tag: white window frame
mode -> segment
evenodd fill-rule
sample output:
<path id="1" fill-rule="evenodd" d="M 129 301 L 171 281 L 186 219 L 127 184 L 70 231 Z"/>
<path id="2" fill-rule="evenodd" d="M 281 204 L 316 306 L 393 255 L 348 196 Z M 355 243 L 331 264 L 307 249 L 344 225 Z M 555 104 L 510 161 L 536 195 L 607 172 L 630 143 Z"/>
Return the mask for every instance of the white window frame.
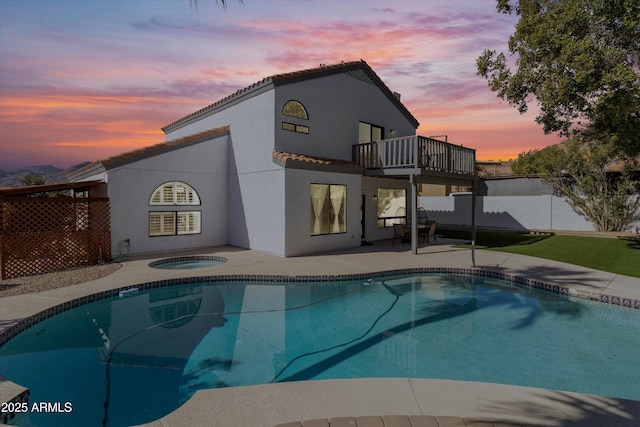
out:
<path id="1" fill-rule="evenodd" d="M 176 212 L 151 211 L 149 214 L 149 236 L 155 237 L 156 236 L 162 236 L 175 235 Z"/>
<path id="2" fill-rule="evenodd" d="M 197 234 L 201 234 L 201 211 L 193 211 L 182 210 L 178 211 L 149 211 L 149 237 L 182 235 Z M 180 181 L 169 181 L 157 187 L 152 194 L 149 202 L 149 206 L 192 206 L 201 204 L 200 198 L 194 188 L 188 184 Z"/>
<path id="3" fill-rule="evenodd" d="M 197 234 L 201 234 L 201 211 L 151 211 L 149 214 L 149 237 Z"/>
<path id="4" fill-rule="evenodd" d="M 169 206 L 192 205 L 201 205 L 200 199 L 195 189 L 188 184 L 180 181 L 171 181 L 163 184 L 156 188 L 152 194 L 148 204 L 151 206 Z"/>
<path id="5" fill-rule="evenodd" d="M 201 211 L 178 211 L 176 217 L 176 235 L 195 234 L 201 234 Z"/>

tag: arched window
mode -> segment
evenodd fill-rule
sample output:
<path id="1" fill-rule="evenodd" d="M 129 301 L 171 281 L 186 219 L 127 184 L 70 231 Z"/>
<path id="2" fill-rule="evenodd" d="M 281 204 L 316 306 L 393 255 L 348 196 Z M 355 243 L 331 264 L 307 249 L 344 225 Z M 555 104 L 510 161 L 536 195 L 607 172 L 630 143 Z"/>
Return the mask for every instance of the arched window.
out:
<path id="1" fill-rule="evenodd" d="M 294 100 L 289 100 L 284 106 L 282 110 L 282 114 L 285 115 L 307 120 L 309 119 L 308 114 L 303 104 L 298 101 Z"/>
<path id="2" fill-rule="evenodd" d="M 149 205 L 200 205 L 200 200 L 196 191 L 189 185 L 183 182 L 173 181 L 161 185 L 153 193 L 149 202 Z"/>
<path id="3" fill-rule="evenodd" d="M 201 231 L 201 211 L 178 210 L 172 211 L 162 210 L 162 211 L 149 211 L 149 236 L 163 236 L 193 234 L 199 234 Z M 151 197 L 149 203 L 150 206 L 186 206 L 201 205 L 200 199 L 194 188 L 184 182 L 176 181 L 172 181 L 163 184 L 155 189 Z"/>
<path id="4" fill-rule="evenodd" d="M 303 104 L 295 100 L 291 100 L 286 102 L 282 110 L 283 115 L 305 120 L 309 120 L 308 114 Z M 309 134 L 309 127 L 305 125 L 298 124 L 285 121 L 282 121 L 282 129 L 285 130 L 305 134 Z"/>

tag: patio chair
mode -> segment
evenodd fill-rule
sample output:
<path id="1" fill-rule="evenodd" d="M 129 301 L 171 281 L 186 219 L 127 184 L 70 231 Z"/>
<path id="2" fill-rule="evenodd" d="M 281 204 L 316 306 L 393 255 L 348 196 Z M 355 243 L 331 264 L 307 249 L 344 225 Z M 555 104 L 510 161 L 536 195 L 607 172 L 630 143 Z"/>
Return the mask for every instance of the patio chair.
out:
<path id="1" fill-rule="evenodd" d="M 423 207 L 418 207 L 418 237 L 423 237 L 423 243 L 426 238 L 428 229 L 431 222 L 434 222 L 428 220 L 428 215 L 426 211 Z"/>
<path id="2" fill-rule="evenodd" d="M 435 222 L 434 221 L 430 221 L 425 218 L 424 220 L 419 223 L 420 227 L 418 229 L 418 237 L 422 237 L 422 242 L 423 242 L 428 239 L 428 233 L 430 229 L 430 225 Z"/>
<path id="3" fill-rule="evenodd" d="M 434 239 L 436 243 L 437 246 L 438 244 L 437 237 L 435 234 L 437 226 L 437 222 L 432 222 L 429 227 L 426 235 L 427 243 L 428 245 L 430 242 L 430 238 Z"/>
<path id="4" fill-rule="evenodd" d="M 404 226 L 403 224 L 393 224 L 394 232 L 394 236 L 392 242 L 392 246 L 395 242 L 396 238 L 399 238 L 403 244 L 403 246 L 406 241 L 409 241 L 409 236 L 405 233 Z"/>

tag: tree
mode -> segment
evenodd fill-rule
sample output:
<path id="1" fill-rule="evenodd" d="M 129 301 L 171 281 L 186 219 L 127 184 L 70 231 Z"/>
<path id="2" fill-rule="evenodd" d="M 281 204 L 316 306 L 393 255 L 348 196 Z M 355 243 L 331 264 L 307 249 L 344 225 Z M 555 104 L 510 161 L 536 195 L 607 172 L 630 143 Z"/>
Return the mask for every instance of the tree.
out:
<path id="1" fill-rule="evenodd" d="M 517 175 L 539 175 L 553 171 L 561 171 L 564 166 L 564 151 L 560 145 L 551 145 L 542 149 L 531 150 L 519 154 L 517 159 L 513 161 L 511 168 L 513 173 Z"/>
<path id="2" fill-rule="evenodd" d="M 42 185 L 46 183 L 45 179 L 41 176 L 37 174 L 25 174 L 20 180 L 21 185 L 25 187 L 31 186 Z"/>
<path id="3" fill-rule="evenodd" d="M 573 137 L 560 145 L 555 145 L 521 154 L 514 163 L 513 170 L 518 173 L 539 174 L 543 181 L 551 185 L 556 192 L 564 196 L 574 211 L 591 222 L 597 231 L 622 231 L 629 228 L 635 221 L 640 219 L 640 182 L 638 178 L 638 169 L 633 167 L 635 162 L 620 162 L 616 155 L 617 147 L 609 144 L 590 144 Z"/>
<path id="4" fill-rule="evenodd" d="M 519 20 L 507 46 L 512 58 L 492 50 L 485 50 L 477 60 L 478 74 L 486 78 L 490 87 L 498 96 L 523 113 L 527 111 L 529 103 L 535 99 L 541 111 L 535 121 L 542 125 L 545 133 L 557 132 L 567 137 L 579 131 L 593 141 L 614 146 L 632 157 L 640 153 L 640 1 L 630 0 L 497 0 L 497 10 L 502 13 L 519 15 Z"/>

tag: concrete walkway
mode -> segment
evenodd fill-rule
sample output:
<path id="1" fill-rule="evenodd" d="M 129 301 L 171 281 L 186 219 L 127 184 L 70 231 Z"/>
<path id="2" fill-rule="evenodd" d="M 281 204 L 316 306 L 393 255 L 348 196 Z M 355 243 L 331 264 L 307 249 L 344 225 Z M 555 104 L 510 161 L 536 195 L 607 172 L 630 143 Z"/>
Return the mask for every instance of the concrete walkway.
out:
<path id="1" fill-rule="evenodd" d="M 226 426 L 270 426 L 294 422 L 309 425 L 316 421 L 329 423 L 332 418 L 350 418 L 356 426 L 356 417 L 394 415 L 424 415 L 455 418 L 466 425 L 473 420 L 496 420 L 506 423 L 501 425 L 566 426 L 640 426 L 640 402 L 502 385 L 453 381 L 414 379 L 359 379 L 298 382 L 199 391 L 184 405 L 173 413 L 149 425 L 169 427 L 203 425 Z M 440 245 L 419 247 L 418 255 L 410 255 L 410 245 L 391 245 L 390 240 L 339 252 L 292 258 L 283 258 L 259 252 L 229 247 L 218 247 L 205 250 L 175 252 L 125 260 L 122 268 L 109 276 L 82 284 L 43 292 L 0 299 L 0 333 L 23 319 L 70 300 L 108 290 L 165 279 L 218 275 L 333 275 L 377 272 L 397 269 L 435 267 L 472 268 L 471 250 L 452 247 L 453 240 L 440 239 Z M 640 279 L 602 272 L 562 263 L 519 255 L 479 250 L 475 254 L 476 268 L 529 278 L 569 289 L 572 295 L 640 307 Z M 162 270 L 148 267 L 149 262 L 171 256 L 188 254 L 213 255 L 228 258 L 227 262 L 218 266 L 192 270 Z"/>
<path id="2" fill-rule="evenodd" d="M 421 416 L 419 426 L 443 427 L 448 426 L 495 426 L 620 427 L 638 427 L 640 420 L 640 402 L 524 387 L 472 382 L 423 379 L 391 378 L 367 378 L 363 379 L 306 381 L 199 391 L 182 407 L 160 420 L 144 425 L 148 427 L 229 426 L 271 427 L 284 424 L 288 427 L 294 427 L 296 422 L 306 427 L 329 427 L 330 420 L 340 418 L 339 426 L 370 427 L 372 422 L 353 424 L 353 418 L 401 416 L 377 427 L 413 427 L 400 418 Z M 438 424 L 426 424 L 435 418 Z"/>

